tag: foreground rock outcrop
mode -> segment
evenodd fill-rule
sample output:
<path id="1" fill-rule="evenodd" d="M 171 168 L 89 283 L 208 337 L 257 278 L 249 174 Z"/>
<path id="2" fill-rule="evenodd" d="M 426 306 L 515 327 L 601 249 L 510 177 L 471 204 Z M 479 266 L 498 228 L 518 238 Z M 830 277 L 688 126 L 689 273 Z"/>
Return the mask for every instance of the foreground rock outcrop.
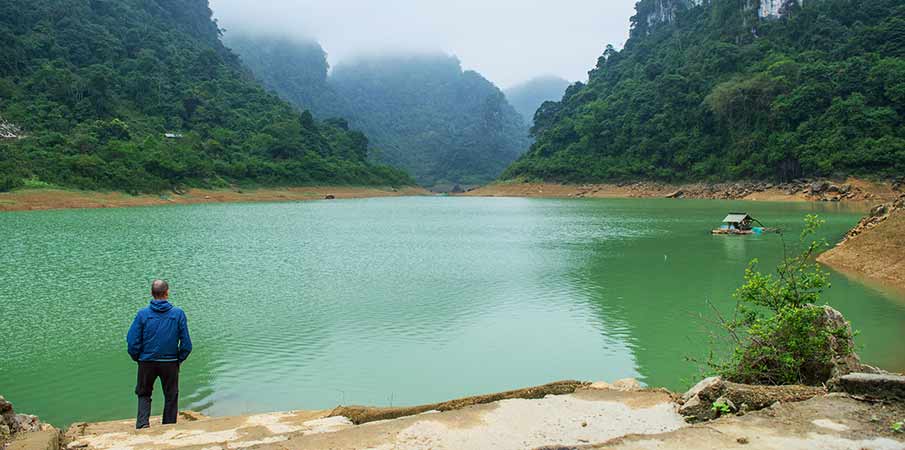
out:
<path id="1" fill-rule="evenodd" d="M 898 434 L 891 425 L 905 418 L 905 402 L 868 400 L 844 391 L 829 394 L 821 387 L 787 386 L 776 387 L 746 386 L 711 378 L 703 381 L 681 398 L 666 391 L 642 388 L 638 382 L 628 379 L 610 383 L 584 383 L 564 382 L 441 403 L 447 410 L 425 410 L 429 405 L 411 408 L 411 415 L 374 421 L 359 418 L 360 425 L 334 413 L 356 409 L 288 412 L 214 418 L 184 412 L 179 424 L 161 426 L 158 418 L 149 429 L 135 431 L 133 420 L 88 424 L 74 424 L 66 433 L 65 449 L 239 449 L 378 449 L 382 450 L 451 449 L 586 449 L 590 448 L 647 449 L 843 449 L 902 450 L 905 446 L 905 434 Z M 739 410 L 721 415 L 702 426 L 687 423 L 679 412 L 694 397 L 702 404 L 718 400 L 750 406 L 750 411 Z M 538 395 L 545 390 L 572 392 Z M 512 393 L 520 393 L 533 398 L 520 398 Z"/>
<path id="2" fill-rule="evenodd" d="M 13 405 L 2 396 L 0 396 L 0 449 L 5 450 L 56 450 L 59 444 L 59 431 L 50 425 L 41 422 L 38 417 L 32 415 L 15 413 Z"/>
<path id="3" fill-rule="evenodd" d="M 263 449 L 523 449 L 555 444 L 573 446 L 588 445 L 631 434 L 651 434 L 668 432 L 687 426 L 669 393 L 661 390 L 643 390 L 636 381 L 622 380 L 613 384 L 564 382 L 410 408 L 406 416 L 370 421 L 378 417 L 362 407 L 335 409 L 331 411 L 301 411 L 218 418 L 199 417 L 192 422 L 180 418 L 180 424 L 162 426 L 153 421 L 150 429 L 136 431 L 132 420 L 92 424 L 75 424 L 67 431 L 65 448 L 72 449 L 211 449 L 257 448 Z M 376 412 L 398 413 L 398 409 L 369 408 Z M 358 415 L 354 420 L 337 414 L 342 412 Z M 428 408 L 432 406 L 443 407 L 444 411 Z"/>

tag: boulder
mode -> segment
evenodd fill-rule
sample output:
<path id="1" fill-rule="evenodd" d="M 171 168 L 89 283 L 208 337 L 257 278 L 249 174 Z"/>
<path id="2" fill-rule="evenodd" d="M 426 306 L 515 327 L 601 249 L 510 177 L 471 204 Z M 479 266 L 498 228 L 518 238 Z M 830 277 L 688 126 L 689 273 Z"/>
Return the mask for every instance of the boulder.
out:
<path id="1" fill-rule="evenodd" d="M 714 377 L 710 377 L 700 381 L 682 396 L 682 401 L 685 402 L 694 397 L 702 395 L 715 398 L 714 394 L 722 391 L 724 382 L 721 377 L 716 376 Z"/>
<path id="2" fill-rule="evenodd" d="M 701 381 L 682 396 L 681 405 L 678 412 L 690 422 L 697 422 L 715 419 L 720 415 L 719 410 L 714 408 L 714 404 L 721 403 L 728 406 L 731 412 L 745 412 L 763 409 L 777 402 L 792 402 L 805 400 L 827 393 L 823 387 L 800 386 L 764 386 L 750 385 L 728 382 L 719 377 L 712 377 Z"/>
<path id="3" fill-rule="evenodd" d="M 24 434 L 55 430 L 52 426 L 42 423 L 37 416 L 22 414 L 16 414 L 11 403 L 0 395 L 0 438 L 7 438 L 19 434 Z"/>
<path id="4" fill-rule="evenodd" d="M 17 414 L 13 419 L 15 424 L 13 428 L 16 433 L 28 433 L 40 431 L 42 430 L 42 424 L 37 416 L 24 414 Z"/>
<path id="5" fill-rule="evenodd" d="M 830 188 L 830 183 L 823 181 L 819 181 L 811 184 L 811 193 L 816 194 L 820 194 L 825 192 Z"/>
<path id="6" fill-rule="evenodd" d="M 831 390 L 874 399 L 882 400 L 905 401 L 905 376 L 893 374 L 855 373 L 851 373 L 839 377 L 833 380 L 830 384 Z"/>
<path id="7" fill-rule="evenodd" d="M 821 384 L 838 377 L 860 371 L 862 366 L 860 359 L 854 349 L 853 333 L 850 324 L 840 312 L 829 306 L 824 305 L 822 314 L 817 320 L 816 326 L 830 331 L 835 330 L 843 331 L 837 336 L 830 336 L 826 352 L 832 356 L 827 363 L 813 367 L 816 378 L 813 384 Z"/>
<path id="8" fill-rule="evenodd" d="M 870 213 L 871 217 L 880 217 L 885 215 L 888 211 L 888 206 L 885 204 L 880 204 L 882 205 L 878 205 L 871 209 Z"/>

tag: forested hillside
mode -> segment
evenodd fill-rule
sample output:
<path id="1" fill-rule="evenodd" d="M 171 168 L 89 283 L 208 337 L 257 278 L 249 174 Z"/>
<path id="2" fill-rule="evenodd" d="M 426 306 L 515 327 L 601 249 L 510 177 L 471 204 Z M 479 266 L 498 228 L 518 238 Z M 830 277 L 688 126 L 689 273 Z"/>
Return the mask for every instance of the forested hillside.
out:
<path id="1" fill-rule="evenodd" d="M 700 180 L 753 178 L 782 180 L 804 176 L 891 176 L 905 172 L 905 4 L 898 0 L 815 0 L 803 2 L 752 1 L 641 0 L 631 21 L 632 35 L 621 52 L 609 47 L 590 73 L 588 84 L 571 86 L 562 102 L 546 104 L 538 113 L 533 131 L 537 139 L 530 152 L 509 168 L 503 178 L 577 182 L 635 179 Z"/>
<path id="2" fill-rule="evenodd" d="M 566 89 L 571 84 L 567 80 L 554 76 L 544 76 L 532 79 L 507 89 L 504 92 L 508 100 L 528 124 L 533 124 L 534 114 L 545 101 L 557 101 L 561 100 Z"/>
<path id="3" fill-rule="evenodd" d="M 367 137 L 338 124 L 321 123 L 264 90 L 220 42 L 220 33 L 206 0 L 9 0 L 0 3 L 0 118 L 19 138 L 0 138 L 0 189 L 10 189 L 30 180 L 81 188 L 153 192 L 185 186 L 223 186 L 229 183 L 284 184 L 334 183 L 355 184 L 403 184 L 411 181 L 403 172 L 367 162 Z"/>
<path id="4" fill-rule="evenodd" d="M 226 35 L 227 45 L 234 49 L 264 84 L 284 98 L 322 118 L 341 117 L 347 119 L 352 127 L 364 131 L 371 140 L 375 160 L 404 169 L 415 176 L 418 182 L 427 187 L 448 188 L 455 184 L 480 184 L 494 179 L 530 145 L 527 126 L 499 89 L 475 71 L 463 71 L 457 58 L 439 54 L 403 55 L 368 57 L 337 66 L 328 78 L 324 52 L 317 43 L 295 42 L 271 36 Z"/>
<path id="5" fill-rule="evenodd" d="M 422 55 L 367 59 L 335 67 L 330 83 L 345 100 L 351 124 L 370 134 L 378 151 L 379 160 L 407 170 L 426 186 L 457 184 L 481 184 L 494 179 L 530 145 L 527 126 L 499 89 L 475 71 L 462 71 L 458 58 L 443 55 Z"/>
<path id="6" fill-rule="evenodd" d="M 324 49 L 316 41 L 295 40 L 274 35 L 266 37 L 231 31 L 224 34 L 224 42 L 226 46 L 239 55 L 243 63 L 265 87 L 302 110 L 307 110 L 320 119 L 341 117 L 348 112 L 343 102 L 328 81 L 329 66 Z"/>

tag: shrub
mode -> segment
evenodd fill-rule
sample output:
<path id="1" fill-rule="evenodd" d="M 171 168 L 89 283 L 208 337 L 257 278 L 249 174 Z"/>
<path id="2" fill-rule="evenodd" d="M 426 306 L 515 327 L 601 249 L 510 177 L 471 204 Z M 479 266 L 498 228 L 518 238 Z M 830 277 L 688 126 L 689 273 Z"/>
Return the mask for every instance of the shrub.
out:
<path id="1" fill-rule="evenodd" d="M 824 223 L 818 217 L 810 215 L 805 218 L 805 228 L 800 237 L 803 249 L 798 255 L 788 256 L 788 247 L 784 241 L 783 246 L 786 255 L 773 274 L 759 272 L 757 260 L 753 260 L 745 272 L 745 282 L 735 293 L 736 305 L 733 318 L 728 321 L 720 316 L 720 323 L 734 343 L 734 349 L 728 361 L 716 361 L 712 355 L 708 365 L 727 380 L 741 383 L 774 385 L 791 384 L 820 384 L 832 375 L 834 361 L 853 356 L 851 331 L 848 323 L 831 309 L 820 306 L 820 294 L 830 286 L 828 274 L 813 259 L 821 248 L 827 245 L 825 241 L 809 241 L 809 237 Z"/>

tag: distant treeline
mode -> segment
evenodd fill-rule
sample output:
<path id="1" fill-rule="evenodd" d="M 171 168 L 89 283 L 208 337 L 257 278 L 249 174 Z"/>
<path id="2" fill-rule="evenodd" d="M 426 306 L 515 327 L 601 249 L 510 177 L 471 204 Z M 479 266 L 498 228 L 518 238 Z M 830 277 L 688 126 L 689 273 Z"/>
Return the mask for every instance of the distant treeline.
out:
<path id="1" fill-rule="evenodd" d="M 368 140 L 363 133 L 351 131 L 343 121 L 320 122 L 264 90 L 220 41 L 220 34 L 206 0 L 8 0 L 0 3 L 0 117 L 22 129 L 23 139 L 0 139 L 0 190 L 14 187 L 29 179 L 76 188 L 154 192 L 181 186 L 223 186 L 231 183 L 282 184 L 411 184 L 413 180 L 401 171 L 367 162 Z"/>
<path id="2" fill-rule="evenodd" d="M 905 5 L 899 0 L 819 0 L 787 3 L 780 18 L 758 18 L 756 2 L 716 0 L 689 9 L 683 0 L 641 0 L 632 21 L 632 35 L 621 52 L 609 47 L 590 73 L 589 83 L 570 86 L 562 102 L 548 102 L 537 112 L 533 133 L 538 139 L 529 152 L 507 170 L 502 178 L 577 182 L 632 179 L 683 180 L 768 179 L 784 180 L 805 176 L 865 176 L 888 177 L 905 173 Z"/>
<path id="3" fill-rule="evenodd" d="M 424 186 L 450 186 L 454 184 L 480 184 L 493 180 L 530 145 L 527 125 L 498 88 L 475 71 L 463 71 L 457 58 L 441 54 L 393 55 L 365 58 L 338 65 L 329 76 L 324 50 L 317 44 L 270 36 L 227 33 L 225 37 L 228 46 L 235 50 L 263 84 L 304 110 L 311 110 L 318 118 L 345 117 L 353 127 L 366 133 L 371 140 L 375 160 L 405 169 Z"/>

